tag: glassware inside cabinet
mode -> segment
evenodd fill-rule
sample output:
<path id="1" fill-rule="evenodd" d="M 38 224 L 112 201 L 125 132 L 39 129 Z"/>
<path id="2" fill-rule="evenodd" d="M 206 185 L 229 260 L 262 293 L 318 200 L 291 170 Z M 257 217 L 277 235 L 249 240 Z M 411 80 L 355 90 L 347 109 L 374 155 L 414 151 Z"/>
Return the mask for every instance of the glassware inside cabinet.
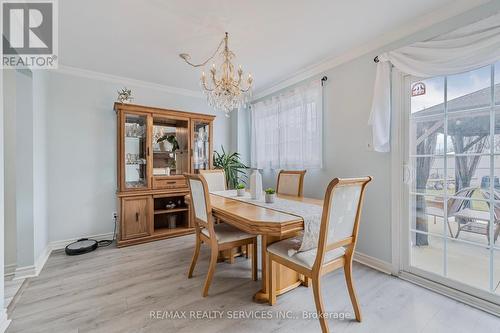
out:
<path id="1" fill-rule="evenodd" d="M 196 120 L 194 122 L 193 158 L 193 167 L 194 173 L 199 173 L 199 169 L 200 170 L 210 169 L 210 158 L 209 160 L 210 152 L 210 123 Z"/>
<path id="2" fill-rule="evenodd" d="M 148 186 L 147 175 L 147 122 L 147 116 L 132 114 L 125 114 L 125 138 L 124 142 L 125 176 L 125 187 L 129 189 L 134 188 L 142 188 Z"/>

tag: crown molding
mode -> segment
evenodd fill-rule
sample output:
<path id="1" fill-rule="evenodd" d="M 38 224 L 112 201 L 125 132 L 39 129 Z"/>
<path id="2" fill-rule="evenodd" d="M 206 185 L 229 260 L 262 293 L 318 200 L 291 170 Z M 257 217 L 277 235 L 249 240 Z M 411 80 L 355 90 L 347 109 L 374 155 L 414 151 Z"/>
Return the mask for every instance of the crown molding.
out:
<path id="1" fill-rule="evenodd" d="M 361 56 L 378 50 L 388 45 L 441 22 L 463 13 L 469 10 L 489 2 L 489 0 L 461 0 L 453 4 L 438 9 L 401 26 L 370 41 L 352 49 L 338 56 L 326 58 L 318 63 L 309 66 L 294 73 L 275 84 L 254 93 L 253 101 L 263 98 L 285 88 L 317 75 L 321 74 L 328 70 L 355 59 Z"/>
<path id="2" fill-rule="evenodd" d="M 159 84 L 146 81 L 129 78 L 85 69 L 59 64 L 58 68 L 49 71 L 63 74 L 104 81 L 125 85 L 158 90 L 173 94 L 197 98 L 203 98 L 202 92 Z"/>

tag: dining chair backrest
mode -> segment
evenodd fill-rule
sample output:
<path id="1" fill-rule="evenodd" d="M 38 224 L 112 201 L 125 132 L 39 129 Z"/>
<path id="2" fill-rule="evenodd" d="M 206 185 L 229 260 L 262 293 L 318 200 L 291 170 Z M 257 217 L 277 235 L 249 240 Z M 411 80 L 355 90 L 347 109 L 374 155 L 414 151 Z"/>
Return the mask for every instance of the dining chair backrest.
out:
<path id="1" fill-rule="evenodd" d="M 276 191 L 279 194 L 281 194 L 301 197 L 303 194 L 303 182 L 306 170 L 297 171 L 281 170 L 278 175 Z"/>
<path id="2" fill-rule="evenodd" d="M 208 187 L 209 191 L 223 191 L 227 189 L 226 183 L 226 179 L 224 170 L 220 169 L 213 169 L 211 170 L 200 170 L 200 174 L 204 177 L 208 185 Z"/>
<path id="3" fill-rule="evenodd" d="M 345 245 L 346 253 L 354 250 L 358 233 L 359 223 L 364 195 L 366 185 L 373 179 L 369 176 L 360 178 L 348 178 L 342 179 L 336 178 L 331 181 L 326 191 L 325 196 L 319 238 L 317 254 L 315 265 L 323 265 L 323 260 L 327 252 Z"/>
<path id="4" fill-rule="evenodd" d="M 194 218 L 195 223 L 202 227 L 211 229 L 211 224 L 213 230 L 213 221 L 211 217 L 212 212 L 209 195 L 207 183 L 203 176 L 192 174 L 184 174 L 187 179 L 190 192 L 192 211 Z"/>

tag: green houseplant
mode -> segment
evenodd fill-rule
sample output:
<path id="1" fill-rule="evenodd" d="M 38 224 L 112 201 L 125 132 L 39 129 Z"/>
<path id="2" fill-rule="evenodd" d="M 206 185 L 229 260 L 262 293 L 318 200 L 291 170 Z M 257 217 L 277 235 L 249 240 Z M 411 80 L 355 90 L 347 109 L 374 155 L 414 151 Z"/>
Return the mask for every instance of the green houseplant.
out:
<path id="1" fill-rule="evenodd" d="M 163 136 L 157 139 L 157 143 L 160 143 L 166 141 L 172 144 L 172 152 L 174 152 L 179 149 L 179 145 L 177 140 L 175 136 L 170 134 L 164 134 Z"/>
<path id="2" fill-rule="evenodd" d="M 265 202 L 268 203 L 274 203 L 276 195 L 275 189 L 271 188 L 267 188 L 265 191 Z"/>
<path id="3" fill-rule="evenodd" d="M 244 196 L 245 194 L 245 185 L 241 183 L 239 183 L 236 188 L 237 190 L 237 196 Z"/>
<path id="4" fill-rule="evenodd" d="M 223 169 L 225 173 L 226 177 L 226 183 L 228 188 L 233 189 L 237 187 L 239 179 L 244 182 L 245 181 L 240 179 L 246 179 L 246 175 L 244 170 L 249 169 L 245 164 L 241 162 L 240 154 L 236 152 L 228 153 L 224 150 L 223 146 L 221 146 L 221 153 L 214 151 L 214 160 L 213 164 L 216 169 Z"/>

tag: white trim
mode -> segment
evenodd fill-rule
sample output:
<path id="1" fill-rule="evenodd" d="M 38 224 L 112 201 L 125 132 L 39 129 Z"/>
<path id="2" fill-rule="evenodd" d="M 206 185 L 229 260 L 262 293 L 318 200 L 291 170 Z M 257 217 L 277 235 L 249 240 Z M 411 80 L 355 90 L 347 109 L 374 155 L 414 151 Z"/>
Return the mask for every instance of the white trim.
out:
<path id="1" fill-rule="evenodd" d="M 115 83 L 126 86 L 132 86 L 150 89 L 155 89 L 174 94 L 198 98 L 203 98 L 203 94 L 201 91 L 197 91 L 164 85 L 130 78 L 83 69 L 59 64 L 58 69 L 52 70 L 52 72 L 99 80 Z"/>
<path id="2" fill-rule="evenodd" d="M 447 286 L 413 274 L 406 272 L 402 272 L 397 276 L 404 280 L 415 284 L 450 298 L 494 315 L 500 318 L 500 306 L 498 305 L 470 294 L 465 293 L 461 291 Z"/>
<path id="3" fill-rule="evenodd" d="M 9 264 L 4 266 L 4 277 L 9 277 L 14 275 L 17 264 Z"/>
<path id="4" fill-rule="evenodd" d="M 86 238 L 93 239 L 97 241 L 108 239 L 112 239 L 114 234 L 113 232 L 110 233 L 108 233 L 76 238 L 72 239 L 55 241 L 49 243 L 46 247 L 43 253 L 37 258 L 35 265 L 25 266 L 16 268 L 13 274 L 15 280 L 38 276 L 43 268 L 53 250 L 58 250 L 63 249 L 69 244 L 81 238 Z"/>
<path id="5" fill-rule="evenodd" d="M 26 279 L 24 278 L 35 277 L 39 274 L 37 274 L 37 270 L 33 264 L 29 266 L 16 267 L 14 275 L 13 280 Z"/>
<path id="6" fill-rule="evenodd" d="M 8 318 L 6 309 L 4 309 L 0 311 L 0 333 L 4 333 L 7 329 L 11 322 Z"/>
<path id="7" fill-rule="evenodd" d="M 353 256 L 353 260 L 359 263 L 379 271 L 387 274 L 391 275 L 392 271 L 392 264 L 388 262 L 382 260 L 362 253 L 356 251 Z"/>
<path id="8" fill-rule="evenodd" d="M 50 242 L 49 247 L 50 245 L 51 251 L 63 249 L 69 244 L 78 240 L 78 239 L 85 238 L 93 239 L 97 241 L 109 239 L 109 240 L 113 239 L 113 232 L 109 233 L 102 234 L 87 236 L 64 240 L 54 241 Z"/>
<path id="9" fill-rule="evenodd" d="M 446 20 L 463 13 L 473 8 L 488 2 L 487 0 L 463 0 L 440 8 L 411 22 L 371 40 L 370 42 L 364 43 L 360 46 L 351 49 L 341 55 L 325 59 L 320 62 L 295 72 L 285 79 L 269 87 L 256 91 L 252 100 L 256 100 L 316 75 L 323 73 L 328 70 L 366 54 L 373 52 L 389 44 L 397 41 L 412 34 L 430 27 L 433 25 Z"/>
<path id="10" fill-rule="evenodd" d="M 34 265 L 19 267 L 15 267 L 13 280 L 23 279 L 31 277 L 35 277 L 39 275 L 49 257 L 52 251 L 49 243 L 45 248 L 43 252 L 36 260 Z"/>
<path id="11" fill-rule="evenodd" d="M 401 227 L 403 208 L 402 210 L 403 192 L 403 179 L 405 171 L 402 161 L 404 143 L 403 138 L 404 131 L 402 126 L 404 123 L 403 113 L 400 111 L 404 110 L 404 101 L 402 93 L 404 86 L 404 79 L 403 74 L 393 68 L 391 76 L 391 100 L 393 112 L 391 113 L 392 117 L 391 122 L 391 251 L 392 273 L 397 274 L 401 268 Z"/>
<path id="12" fill-rule="evenodd" d="M 37 277 L 41 271 L 46 263 L 51 254 L 52 250 L 49 244 L 45 247 L 45 248 L 43 252 L 38 258 L 35 262 L 35 267 Z"/>

